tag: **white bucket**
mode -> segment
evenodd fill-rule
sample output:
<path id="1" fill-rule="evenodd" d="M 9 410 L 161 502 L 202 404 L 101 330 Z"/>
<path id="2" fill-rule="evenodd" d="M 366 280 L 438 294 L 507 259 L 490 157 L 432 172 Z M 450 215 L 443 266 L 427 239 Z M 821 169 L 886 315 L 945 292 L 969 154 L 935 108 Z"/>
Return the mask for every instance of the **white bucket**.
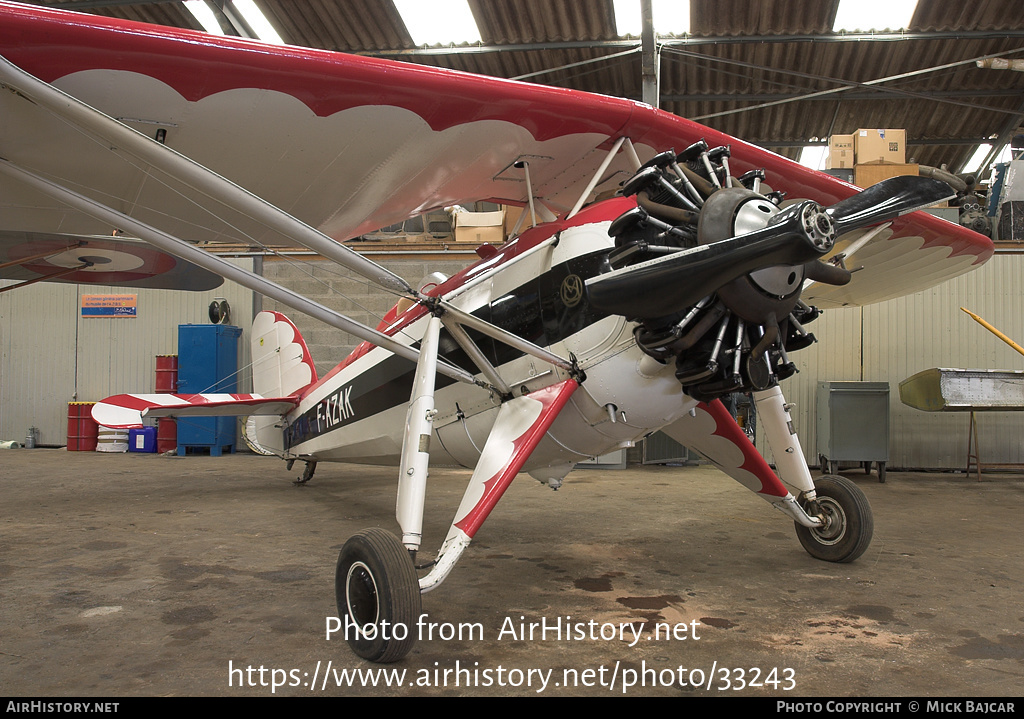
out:
<path id="1" fill-rule="evenodd" d="M 0 449 L 20 449 L 21 445 L 18 441 L 0 441 Z"/>

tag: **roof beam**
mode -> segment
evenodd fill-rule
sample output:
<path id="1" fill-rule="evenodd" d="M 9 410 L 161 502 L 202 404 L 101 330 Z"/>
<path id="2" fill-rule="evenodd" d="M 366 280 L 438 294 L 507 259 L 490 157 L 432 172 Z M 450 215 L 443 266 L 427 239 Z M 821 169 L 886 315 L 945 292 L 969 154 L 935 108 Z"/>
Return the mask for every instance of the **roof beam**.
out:
<path id="1" fill-rule="evenodd" d="M 994 163 L 998 155 L 1005 146 L 1009 143 L 1024 117 L 1024 100 L 1017 107 L 1016 114 L 1010 117 L 1004 124 L 996 140 L 989 139 L 981 142 L 986 143 L 991 143 L 992 147 L 980 166 L 981 170 L 979 172 L 987 171 L 990 166 Z M 966 159 L 960 166 L 960 170 L 962 171 L 967 161 Z"/>
<path id="2" fill-rule="evenodd" d="M 969 40 L 992 39 L 1024 39 L 1024 30 L 1003 30 L 902 31 L 895 32 L 748 35 L 744 36 L 703 36 L 691 34 L 681 37 L 656 35 L 657 42 L 664 46 L 759 44 L 806 42 L 888 42 L 904 40 Z M 480 44 L 460 46 L 403 48 L 357 52 L 353 54 L 376 56 L 419 55 L 441 55 L 520 51 L 538 51 L 560 49 L 640 47 L 637 40 L 584 40 L 546 43 Z M 87 10 L 134 6 L 174 4 L 181 0 L 59 0 L 55 1 L 37 0 L 18 0 L 23 3 L 60 9 Z"/>
<path id="3" fill-rule="evenodd" d="M 659 71 L 660 55 L 653 21 L 652 0 L 640 0 L 642 29 L 641 34 L 642 46 L 641 63 L 642 97 L 643 102 L 655 108 L 659 107 Z"/>
<path id="4" fill-rule="evenodd" d="M 729 45 L 795 43 L 801 42 L 816 43 L 916 40 L 945 40 L 1024 39 L 1024 30 L 969 30 L 950 31 L 904 32 L 900 33 L 792 34 L 735 36 L 688 36 L 681 38 L 670 36 L 656 36 L 657 43 L 664 47 L 675 47 L 705 45 Z M 441 47 L 425 47 L 362 51 L 353 54 L 385 57 L 471 54 L 516 51 L 539 51 L 565 49 L 616 48 L 639 47 L 641 43 L 636 40 L 584 40 L 576 41 L 496 44 L 479 44 Z"/>
<path id="5" fill-rule="evenodd" d="M 805 93 L 742 93 L 736 94 L 695 93 L 691 94 L 666 94 L 661 97 L 663 102 L 738 102 L 742 101 L 765 102 L 802 99 L 808 101 L 821 101 L 834 102 L 836 98 L 830 96 L 816 97 L 805 97 Z M 917 93 L 924 99 L 944 100 L 949 99 L 999 98 L 1008 97 L 1019 98 L 1022 91 L 1015 89 L 979 89 L 973 90 L 922 91 Z M 851 101 L 878 100 L 890 93 L 882 89 L 843 93 L 842 99 Z"/>
<path id="6" fill-rule="evenodd" d="M 933 99 L 919 92 L 890 87 L 883 84 L 932 73 L 964 65 L 973 65 L 979 60 L 1004 56 L 1020 52 L 1019 48 L 968 59 L 963 59 L 940 65 L 911 71 L 863 82 L 821 76 L 789 69 L 775 68 L 766 68 L 759 64 L 723 58 L 677 48 L 669 49 L 671 53 L 685 57 L 756 70 L 769 70 L 797 77 L 801 77 L 818 81 L 825 80 L 838 85 L 829 89 L 812 91 L 792 99 L 779 100 L 696 116 L 689 119 L 701 122 L 713 118 L 746 112 L 813 98 L 831 96 L 841 93 L 846 93 L 855 88 L 866 90 L 878 89 L 892 94 L 927 100 Z M 941 100 L 949 104 L 966 106 L 972 109 L 977 109 L 973 103 L 965 103 L 954 100 Z M 1015 114 L 1014 111 L 988 107 L 989 111 Z"/>

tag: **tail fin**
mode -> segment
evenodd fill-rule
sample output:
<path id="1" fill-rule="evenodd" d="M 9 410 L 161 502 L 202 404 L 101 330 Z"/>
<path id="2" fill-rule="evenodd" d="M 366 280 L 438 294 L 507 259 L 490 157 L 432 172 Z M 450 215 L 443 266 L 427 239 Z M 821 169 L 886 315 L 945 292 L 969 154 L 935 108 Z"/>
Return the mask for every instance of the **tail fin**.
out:
<path id="1" fill-rule="evenodd" d="M 251 331 L 253 392 L 272 397 L 286 397 L 300 394 L 302 390 L 317 381 L 317 374 L 309 350 L 295 325 L 283 314 L 271 311 L 264 311 L 256 314 Z M 252 415 L 246 423 L 243 435 L 250 446 L 260 453 L 284 455 L 284 436 L 280 418 Z"/>
<path id="2" fill-rule="evenodd" d="M 283 314 L 271 311 L 264 311 L 256 314 L 251 331 L 253 392 L 268 397 L 283 397 L 297 394 L 317 380 L 317 375 L 309 350 L 295 325 Z"/>

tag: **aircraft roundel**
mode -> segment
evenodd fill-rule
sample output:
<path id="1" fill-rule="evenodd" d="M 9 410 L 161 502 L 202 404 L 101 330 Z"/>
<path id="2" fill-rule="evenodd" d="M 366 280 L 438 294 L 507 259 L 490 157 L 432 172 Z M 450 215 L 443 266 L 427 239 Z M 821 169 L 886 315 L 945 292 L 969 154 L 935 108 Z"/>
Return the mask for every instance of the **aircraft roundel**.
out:
<path id="1" fill-rule="evenodd" d="M 28 260 L 20 265 L 25 269 L 43 275 L 64 269 L 92 263 L 77 272 L 64 276 L 69 280 L 80 282 L 103 283 L 107 281 L 121 281 L 139 279 L 163 273 L 173 268 L 176 263 L 172 257 L 148 247 L 113 243 L 100 240 L 83 240 L 81 245 L 60 252 L 61 247 L 68 247 L 68 240 L 60 239 L 38 240 L 13 247 L 8 251 L 9 260 L 16 260 L 20 257 L 31 258 L 52 249 L 56 253 L 45 258 Z"/>
<path id="2" fill-rule="evenodd" d="M 49 279 L 57 282 L 197 290 L 208 290 L 219 286 L 223 280 L 216 275 L 138 241 L 111 237 L 10 231 L 0 233 L 0 279 L 29 280 L 57 275 Z M 65 274 L 57 274 L 71 268 L 81 268 Z"/>

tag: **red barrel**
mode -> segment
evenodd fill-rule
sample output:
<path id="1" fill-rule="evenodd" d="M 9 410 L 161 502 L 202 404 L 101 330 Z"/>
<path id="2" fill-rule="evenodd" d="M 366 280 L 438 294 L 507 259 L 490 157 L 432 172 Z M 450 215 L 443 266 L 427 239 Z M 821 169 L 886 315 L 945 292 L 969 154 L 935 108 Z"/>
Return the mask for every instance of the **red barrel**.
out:
<path id="1" fill-rule="evenodd" d="M 91 410 L 95 402 L 69 402 L 68 409 L 67 451 L 96 451 L 98 435 L 98 426 L 91 416 Z"/>
<path id="2" fill-rule="evenodd" d="M 178 360 L 178 355 L 156 355 L 156 393 L 173 393 L 177 392 Z M 157 427 L 156 452 L 163 453 L 175 449 L 177 445 L 177 438 L 176 421 L 172 418 L 158 418 Z"/>
<path id="3" fill-rule="evenodd" d="M 156 451 L 161 454 L 177 448 L 177 441 L 176 420 L 172 418 L 163 417 L 157 419 L 157 428 Z"/>
<path id="4" fill-rule="evenodd" d="M 156 393 L 175 393 L 177 389 L 178 369 L 178 355 L 156 355 L 156 374 L 155 389 Z"/>

